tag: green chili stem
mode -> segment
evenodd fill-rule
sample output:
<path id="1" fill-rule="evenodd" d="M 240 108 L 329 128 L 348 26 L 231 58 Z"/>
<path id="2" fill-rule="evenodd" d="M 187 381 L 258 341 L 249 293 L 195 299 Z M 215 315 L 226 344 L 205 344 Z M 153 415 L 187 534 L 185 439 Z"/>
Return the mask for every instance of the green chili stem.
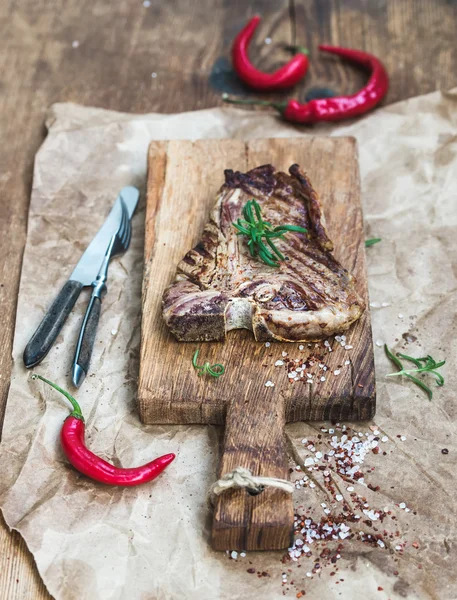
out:
<path id="1" fill-rule="evenodd" d="M 84 418 L 80 407 L 78 403 L 74 397 L 70 395 L 67 391 L 63 390 L 61 387 L 38 374 L 32 374 L 32 379 L 39 379 L 46 383 L 66 397 L 73 407 L 73 411 L 69 414 L 84 421 Z"/>
<path id="2" fill-rule="evenodd" d="M 238 99 L 232 98 L 225 92 L 222 96 L 223 101 L 229 103 L 235 104 L 254 105 L 258 105 L 267 106 L 275 108 L 280 111 L 284 110 L 287 106 L 287 102 L 273 102 L 261 100 L 257 100 L 241 98 Z"/>

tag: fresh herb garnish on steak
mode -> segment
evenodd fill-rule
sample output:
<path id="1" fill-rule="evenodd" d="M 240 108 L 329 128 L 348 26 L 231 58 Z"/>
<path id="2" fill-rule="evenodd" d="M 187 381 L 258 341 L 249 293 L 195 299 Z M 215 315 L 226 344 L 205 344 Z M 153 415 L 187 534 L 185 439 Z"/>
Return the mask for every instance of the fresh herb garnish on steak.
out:
<path id="1" fill-rule="evenodd" d="M 244 219 L 238 218 L 237 222 L 232 224 L 238 230 L 237 235 L 245 235 L 248 239 L 247 244 L 252 257 L 258 257 L 265 263 L 270 266 L 275 267 L 279 266 L 278 259 L 284 261 L 285 257 L 278 249 L 272 239 L 283 238 L 286 232 L 297 232 L 306 233 L 307 229 L 299 226 L 284 224 L 273 228 L 270 223 L 262 219 L 260 204 L 253 198 L 247 202 L 243 209 L 243 215 Z"/>
<path id="2" fill-rule="evenodd" d="M 444 360 L 439 362 L 435 361 L 430 355 L 420 358 L 415 358 L 401 353 L 393 354 L 386 345 L 384 346 L 387 357 L 396 365 L 399 370 L 396 372 L 388 374 L 387 377 L 399 376 L 404 375 L 410 379 L 428 394 L 430 401 L 433 397 L 432 390 L 421 380 L 412 375 L 412 373 L 429 373 L 435 376 L 438 386 L 444 386 L 444 379 L 442 375 L 435 370 L 446 364 Z M 415 369 L 406 369 L 399 358 L 412 362 L 416 367 Z"/>

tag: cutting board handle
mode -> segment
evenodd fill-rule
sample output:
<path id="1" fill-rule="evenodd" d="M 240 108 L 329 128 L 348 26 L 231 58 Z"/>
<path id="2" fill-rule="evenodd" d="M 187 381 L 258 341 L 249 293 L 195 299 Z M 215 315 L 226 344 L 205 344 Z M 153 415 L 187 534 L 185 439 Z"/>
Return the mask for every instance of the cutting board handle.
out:
<path id="1" fill-rule="evenodd" d="M 285 441 L 285 413 L 283 397 L 273 387 L 266 388 L 262 398 L 253 398 L 250 394 L 234 399 L 228 407 L 223 450 L 218 474 L 219 478 L 237 467 L 247 468 L 254 476 L 271 477 L 289 480 L 289 472 Z M 294 516 L 292 494 L 267 486 L 262 493 L 252 496 L 244 489 L 230 489 L 217 496 L 215 501 L 212 534 L 212 545 L 215 550 L 272 550 L 288 548 L 292 545 Z"/>

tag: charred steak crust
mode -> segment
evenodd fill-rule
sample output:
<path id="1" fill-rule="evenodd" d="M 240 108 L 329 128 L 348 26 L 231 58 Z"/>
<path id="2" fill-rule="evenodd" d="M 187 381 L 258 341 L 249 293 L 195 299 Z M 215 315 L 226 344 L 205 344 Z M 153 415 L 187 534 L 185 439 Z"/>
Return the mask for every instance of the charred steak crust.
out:
<path id="1" fill-rule="evenodd" d="M 166 290 L 163 297 L 163 315 L 166 323 L 179 341 L 200 341 L 223 340 L 230 329 L 251 328 L 257 341 L 275 340 L 284 341 L 313 341 L 347 330 L 361 315 L 365 307 L 355 289 L 353 277 L 338 263 L 331 253 L 333 245 L 327 234 L 318 196 L 309 179 L 296 164 L 291 166 L 288 174 L 276 171 L 272 164 L 255 167 L 246 173 L 225 170 L 225 180 L 198 244 L 188 252 L 179 264 L 175 280 Z M 264 218 L 274 226 L 286 223 L 307 227 L 308 233 L 289 232 L 284 239 L 277 240 L 277 246 L 288 259 L 277 268 L 271 267 L 250 256 L 244 236 L 238 236 L 232 224 L 239 217 L 246 202 L 253 198 L 260 204 Z"/>

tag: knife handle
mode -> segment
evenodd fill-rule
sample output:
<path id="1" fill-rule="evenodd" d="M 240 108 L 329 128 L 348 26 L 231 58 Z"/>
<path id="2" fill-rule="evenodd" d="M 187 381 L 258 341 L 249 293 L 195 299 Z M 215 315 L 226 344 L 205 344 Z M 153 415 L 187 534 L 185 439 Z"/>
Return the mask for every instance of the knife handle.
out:
<path id="1" fill-rule="evenodd" d="M 101 298 L 92 293 L 81 328 L 76 349 L 73 365 L 72 380 L 74 385 L 78 387 L 82 384 L 88 372 L 89 368 L 99 320 L 101 311 Z"/>
<path id="2" fill-rule="evenodd" d="M 83 286 L 80 282 L 73 280 L 68 280 L 64 285 L 25 348 L 23 356 L 23 360 L 26 367 L 30 368 L 36 365 L 46 356 L 53 344 L 70 312 L 75 304 Z"/>

